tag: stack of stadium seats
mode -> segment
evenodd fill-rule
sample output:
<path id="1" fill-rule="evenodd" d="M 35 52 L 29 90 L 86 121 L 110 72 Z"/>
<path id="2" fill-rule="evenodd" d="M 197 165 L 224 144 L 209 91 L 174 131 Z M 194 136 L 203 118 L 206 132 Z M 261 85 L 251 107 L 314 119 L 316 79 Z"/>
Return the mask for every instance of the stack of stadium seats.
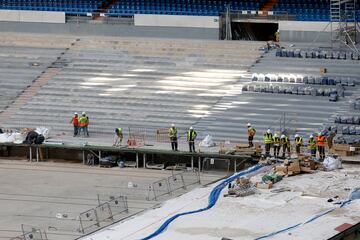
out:
<path id="1" fill-rule="evenodd" d="M 277 49 L 276 52 L 276 56 L 278 57 L 282 57 L 303 58 L 309 58 L 328 59 L 349 60 L 360 60 L 360 54 L 355 53 L 351 52 L 341 51 L 321 51 L 315 50 L 285 49 Z"/>
<path id="2" fill-rule="evenodd" d="M 15 10 L 23 10 L 46 11 L 58 11 L 65 12 L 69 14 L 81 14 L 85 15 L 87 13 L 91 13 L 97 10 L 102 4 L 106 0 L 78 0 L 80 1 L 72 0 L 0 0 L 0 9 Z"/>
<path id="3" fill-rule="evenodd" d="M 253 73 L 252 76 L 251 80 L 254 82 L 258 81 L 263 82 L 273 82 L 296 83 L 300 83 L 314 85 L 312 84 L 319 85 L 334 85 L 351 86 L 355 86 L 355 82 L 357 82 L 354 78 L 345 76 L 341 77 L 321 76 L 323 77 L 306 76 L 290 74 L 283 74 L 279 75 L 275 74 L 265 74 L 259 73 L 261 74 Z"/>
<path id="4" fill-rule="evenodd" d="M 218 1 L 204 0 L 158 0 L 154 1 L 136 0 L 125 0 L 123 1 L 119 1 L 115 4 L 108 10 L 107 14 L 111 16 L 127 15 L 140 14 L 158 14 L 181 15 L 196 15 L 215 16 L 221 14 L 219 13 L 225 11 L 225 7 L 228 2 L 223 0 Z M 236 0 L 231 2 L 231 10 L 258 10 L 263 4 L 265 0 L 256 1 L 254 0 L 246 0 L 244 1 Z"/>

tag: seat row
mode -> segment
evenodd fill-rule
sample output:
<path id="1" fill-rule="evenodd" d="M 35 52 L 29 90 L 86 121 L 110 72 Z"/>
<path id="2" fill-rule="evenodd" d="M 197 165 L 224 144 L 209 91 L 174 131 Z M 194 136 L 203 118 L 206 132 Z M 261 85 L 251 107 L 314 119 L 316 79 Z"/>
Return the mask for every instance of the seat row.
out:
<path id="1" fill-rule="evenodd" d="M 322 96 L 329 96 L 332 94 L 338 94 L 338 89 L 334 88 L 319 88 L 307 86 L 281 86 L 275 85 L 277 86 L 269 85 L 244 85 L 242 89 L 242 91 L 256 92 L 263 93 L 285 94 L 301 95 Z"/>
<path id="2" fill-rule="evenodd" d="M 349 60 L 360 60 L 360 54 L 354 53 L 355 52 L 335 51 L 327 51 L 311 50 L 289 49 L 277 49 L 276 52 L 276 56 L 279 57 L 303 58 L 307 58 L 328 59 Z"/>
<path id="3" fill-rule="evenodd" d="M 252 76 L 251 80 L 254 82 L 258 81 L 263 82 L 273 82 L 296 83 L 301 83 L 313 85 L 334 85 L 351 86 L 355 86 L 356 80 L 356 79 L 349 77 L 343 76 L 345 77 L 335 77 L 325 76 L 319 77 L 307 76 L 291 74 L 265 74 L 259 73 L 261 74 L 253 73 Z"/>

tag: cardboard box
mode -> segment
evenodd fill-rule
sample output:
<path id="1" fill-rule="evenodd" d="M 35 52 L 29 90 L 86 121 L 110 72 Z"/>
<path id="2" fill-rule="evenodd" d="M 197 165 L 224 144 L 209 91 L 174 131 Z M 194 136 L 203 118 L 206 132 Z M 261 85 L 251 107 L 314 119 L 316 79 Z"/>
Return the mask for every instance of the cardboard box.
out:
<path id="1" fill-rule="evenodd" d="M 287 173 L 288 169 L 288 167 L 286 166 L 276 166 L 275 168 L 275 172 L 282 172 Z"/>
<path id="2" fill-rule="evenodd" d="M 275 173 L 279 176 L 283 176 L 283 177 L 287 175 L 287 174 L 281 171 Z"/>
<path id="3" fill-rule="evenodd" d="M 333 144 L 333 145 L 332 149 L 336 151 L 350 151 L 350 145 L 346 144 Z"/>
<path id="4" fill-rule="evenodd" d="M 260 189 L 268 189 L 272 188 L 273 184 L 272 182 L 267 183 L 263 183 L 260 182 L 256 183 L 256 187 Z"/>
<path id="5" fill-rule="evenodd" d="M 309 167 L 300 167 L 302 173 L 303 172 L 308 173 L 312 173 L 315 171 L 313 170 Z"/>
<path id="6" fill-rule="evenodd" d="M 295 161 L 291 163 L 290 164 L 288 167 L 288 171 L 290 171 L 296 174 L 301 172 L 300 165 L 299 161 Z"/>
<path id="7" fill-rule="evenodd" d="M 237 184 L 244 185 L 251 183 L 250 182 L 249 178 L 243 177 L 239 178 L 237 178 L 236 181 Z"/>

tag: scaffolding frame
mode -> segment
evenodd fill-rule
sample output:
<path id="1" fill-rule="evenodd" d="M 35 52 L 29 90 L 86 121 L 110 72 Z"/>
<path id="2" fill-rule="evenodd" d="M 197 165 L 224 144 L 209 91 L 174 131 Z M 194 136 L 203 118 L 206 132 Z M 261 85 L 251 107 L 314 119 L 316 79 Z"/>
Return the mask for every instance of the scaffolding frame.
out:
<path id="1" fill-rule="evenodd" d="M 356 17 L 356 0 L 330 0 L 330 15 L 331 47 L 332 49 L 336 48 L 341 49 L 344 45 L 350 49 L 354 52 L 360 53 L 356 45 L 358 42 L 357 36 L 359 33 L 359 26 Z"/>

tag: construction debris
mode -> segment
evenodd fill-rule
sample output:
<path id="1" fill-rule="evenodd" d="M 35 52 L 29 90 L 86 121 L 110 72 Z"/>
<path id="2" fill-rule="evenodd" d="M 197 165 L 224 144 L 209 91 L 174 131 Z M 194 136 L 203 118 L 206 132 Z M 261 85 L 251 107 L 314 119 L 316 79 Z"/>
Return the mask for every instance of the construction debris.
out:
<path id="1" fill-rule="evenodd" d="M 232 185 L 233 184 L 229 184 L 228 193 L 223 195 L 225 196 L 223 197 L 243 197 L 255 194 L 256 190 L 255 185 L 251 183 L 249 178 L 243 177 L 236 179 L 235 183 Z"/>

